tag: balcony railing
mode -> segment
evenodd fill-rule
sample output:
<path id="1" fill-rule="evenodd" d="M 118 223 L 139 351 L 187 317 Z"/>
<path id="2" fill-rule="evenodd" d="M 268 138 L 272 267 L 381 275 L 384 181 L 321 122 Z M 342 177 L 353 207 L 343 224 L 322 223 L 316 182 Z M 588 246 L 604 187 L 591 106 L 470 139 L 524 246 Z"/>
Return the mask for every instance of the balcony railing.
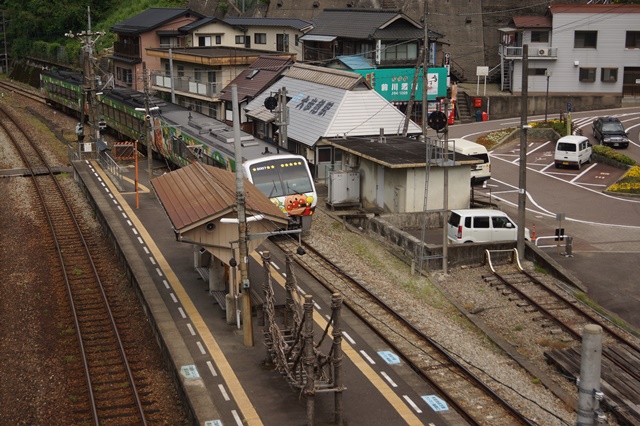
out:
<path id="1" fill-rule="evenodd" d="M 557 48 L 549 47 L 535 47 L 529 46 L 528 51 L 528 59 L 557 59 L 557 55 L 558 51 Z M 513 46 L 499 45 L 499 54 L 507 59 L 522 59 L 523 55 L 523 46 Z"/>
<path id="2" fill-rule="evenodd" d="M 136 58 L 140 58 L 141 56 L 139 47 L 137 44 L 118 42 L 114 42 L 114 50 L 113 48 L 114 55 L 123 57 Z"/>
<path id="3" fill-rule="evenodd" d="M 197 81 L 190 77 L 173 77 L 173 87 L 174 91 L 196 95 L 211 98 L 216 98 L 220 96 L 220 92 L 222 88 L 222 83 L 213 82 L 213 83 Z M 152 72 L 151 77 L 152 85 L 158 88 L 172 89 L 171 78 L 165 74 L 160 72 Z"/>

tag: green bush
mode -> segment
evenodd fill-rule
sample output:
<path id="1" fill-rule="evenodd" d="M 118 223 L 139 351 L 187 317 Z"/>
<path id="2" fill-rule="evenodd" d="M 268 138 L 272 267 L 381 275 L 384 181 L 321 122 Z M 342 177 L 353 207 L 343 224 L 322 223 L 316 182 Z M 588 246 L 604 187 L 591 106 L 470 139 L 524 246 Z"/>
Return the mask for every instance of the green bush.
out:
<path id="1" fill-rule="evenodd" d="M 593 153 L 594 153 L 621 163 L 630 166 L 634 166 L 638 163 L 635 160 L 624 154 L 619 153 L 618 151 L 610 147 L 602 146 L 603 145 L 593 146 Z"/>

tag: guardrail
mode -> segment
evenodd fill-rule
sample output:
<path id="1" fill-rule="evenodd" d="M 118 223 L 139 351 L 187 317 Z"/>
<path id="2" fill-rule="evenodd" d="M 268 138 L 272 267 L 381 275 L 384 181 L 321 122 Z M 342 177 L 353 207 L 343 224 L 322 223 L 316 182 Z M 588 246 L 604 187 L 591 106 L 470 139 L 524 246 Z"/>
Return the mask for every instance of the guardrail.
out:
<path id="1" fill-rule="evenodd" d="M 534 242 L 535 246 L 539 248 L 559 247 L 563 245 L 558 242 L 565 240 L 565 251 L 563 254 L 567 257 L 573 257 L 572 252 L 573 241 L 573 237 L 568 235 L 562 235 L 558 236 L 554 235 L 555 236 L 547 236 L 537 237 Z M 557 244 L 545 245 L 539 245 L 539 240 L 551 240 L 552 238 Z"/>

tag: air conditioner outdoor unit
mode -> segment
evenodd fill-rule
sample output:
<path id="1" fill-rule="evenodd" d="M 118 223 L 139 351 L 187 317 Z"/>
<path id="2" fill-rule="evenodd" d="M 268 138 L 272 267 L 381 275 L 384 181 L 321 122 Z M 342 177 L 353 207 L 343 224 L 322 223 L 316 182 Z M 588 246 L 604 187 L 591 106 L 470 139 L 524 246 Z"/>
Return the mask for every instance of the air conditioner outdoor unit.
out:
<path id="1" fill-rule="evenodd" d="M 538 51 L 538 56 L 549 56 L 549 49 L 547 48 L 540 48 Z"/>

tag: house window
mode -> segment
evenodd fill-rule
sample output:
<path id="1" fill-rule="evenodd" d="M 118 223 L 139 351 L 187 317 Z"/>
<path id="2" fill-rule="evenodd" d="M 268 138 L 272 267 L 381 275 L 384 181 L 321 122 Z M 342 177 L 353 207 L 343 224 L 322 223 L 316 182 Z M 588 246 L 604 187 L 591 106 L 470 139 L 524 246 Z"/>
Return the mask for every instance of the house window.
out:
<path id="1" fill-rule="evenodd" d="M 194 69 L 194 77 L 195 81 L 199 81 L 198 82 L 202 81 L 202 70 L 200 69 Z"/>
<path id="2" fill-rule="evenodd" d="M 543 68 L 529 68 L 528 71 L 528 76 L 546 76 L 546 72 L 547 70 Z"/>
<path id="3" fill-rule="evenodd" d="M 625 48 L 630 49 L 639 49 L 640 47 L 640 31 L 627 31 L 626 34 L 625 44 Z"/>
<path id="4" fill-rule="evenodd" d="M 597 48 L 597 31 L 575 31 L 574 44 L 574 48 Z"/>
<path id="5" fill-rule="evenodd" d="M 289 50 L 289 35 L 287 34 L 277 34 L 276 46 L 276 50 L 280 52 L 288 52 Z"/>
<path id="6" fill-rule="evenodd" d="M 212 45 L 212 41 L 211 36 L 199 36 L 198 39 L 198 46 L 201 47 L 210 46 Z"/>
<path id="7" fill-rule="evenodd" d="M 295 46 L 299 46 L 300 36 L 296 34 L 295 37 Z"/>
<path id="8" fill-rule="evenodd" d="M 604 82 L 617 82 L 618 68 L 602 68 L 601 71 L 601 81 Z"/>
<path id="9" fill-rule="evenodd" d="M 549 41 L 549 32 L 547 31 L 532 31 L 531 34 L 531 42 L 548 43 Z"/>
<path id="10" fill-rule="evenodd" d="M 579 73 L 579 81 L 584 82 L 594 82 L 596 77 L 596 68 L 580 68 Z"/>
<path id="11" fill-rule="evenodd" d="M 178 77 L 184 77 L 184 66 L 182 65 L 178 65 L 177 67 L 177 71 Z"/>
<path id="12" fill-rule="evenodd" d="M 236 35 L 235 38 L 235 44 L 239 44 L 241 45 L 245 44 L 245 36 L 243 35 Z"/>
<path id="13" fill-rule="evenodd" d="M 130 69 L 126 69 L 122 68 L 121 71 L 121 81 L 122 81 L 127 84 L 130 85 L 132 84 L 132 70 Z"/>
<path id="14" fill-rule="evenodd" d="M 266 33 L 257 33 L 255 34 L 254 35 L 254 43 L 257 44 L 266 44 L 266 38 L 267 40 Z"/>
<path id="15" fill-rule="evenodd" d="M 220 35 L 216 35 L 215 37 L 215 41 L 216 45 L 218 45 L 222 44 L 222 36 Z"/>
<path id="16" fill-rule="evenodd" d="M 389 61 L 400 60 L 410 60 L 417 59 L 417 44 L 402 44 L 398 45 L 383 45 L 384 52 L 383 56 L 383 60 Z"/>
<path id="17" fill-rule="evenodd" d="M 179 47 L 180 46 L 178 37 L 172 36 L 160 36 L 160 47 L 165 48 L 170 47 L 168 48 L 172 48 Z"/>

